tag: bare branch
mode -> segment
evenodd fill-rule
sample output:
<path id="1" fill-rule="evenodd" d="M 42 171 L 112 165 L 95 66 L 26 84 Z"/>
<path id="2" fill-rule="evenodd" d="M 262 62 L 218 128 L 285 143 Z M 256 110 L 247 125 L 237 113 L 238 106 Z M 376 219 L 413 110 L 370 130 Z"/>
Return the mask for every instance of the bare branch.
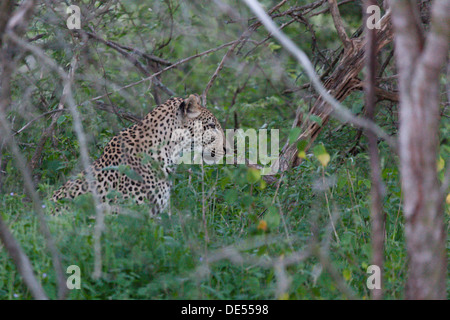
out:
<path id="1" fill-rule="evenodd" d="M 320 248 L 316 247 L 313 252 L 318 258 L 323 267 L 329 272 L 331 276 L 335 281 L 339 290 L 350 300 L 354 300 L 358 299 L 342 278 L 338 271 L 333 265 L 327 252 Z"/>
<path id="2" fill-rule="evenodd" d="M 147 55 L 129 47 L 124 47 L 112 41 L 105 40 L 96 34 L 89 32 L 85 32 L 80 30 L 79 33 L 86 34 L 90 38 L 94 39 L 104 44 L 120 53 L 123 56 L 130 62 L 141 72 L 147 77 L 149 77 L 150 73 L 147 69 L 141 62 L 128 52 L 126 50 L 134 52 L 140 52 L 140 55 L 150 59 L 150 55 Z M 163 84 L 161 82 L 157 77 L 153 75 L 153 79 L 160 88 L 170 96 L 175 96 L 176 93 Z"/>
<path id="3" fill-rule="evenodd" d="M 102 264 L 101 261 L 101 255 L 100 240 L 103 224 L 104 212 L 96 190 L 92 183 L 94 180 L 88 154 L 87 141 L 83 128 L 80 116 L 72 94 L 71 86 L 73 82 L 74 73 L 77 65 L 78 59 L 76 54 L 72 60 L 70 72 L 67 74 L 55 61 L 50 58 L 38 47 L 28 43 L 18 37 L 15 33 L 10 31 L 8 37 L 25 50 L 29 51 L 42 61 L 59 75 L 63 81 L 63 93 L 65 96 L 65 100 L 69 107 L 73 120 L 73 125 L 79 142 L 81 158 L 85 173 L 89 189 L 93 195 L 96 214 L 96 223 L 94 231 L 94 245 L 95 259 L 93 277 L 98 279 L 101 275 Z M 9 132 L 6 120 L 0 112 L 4 131 Z M 33 184 L 29 176 L 30 181 L 25 179 L 26 185 L 29 184 L 30 191 L 34 196 Z M 60 269 L 60 274 L 59 278 L 63 279 L 64 275 L 62 269 L 55 266 L 57 273 Z M 24 159 L 18 162 L 20 167 L 26 168 Z M 13 149 L 17 158 L 21 159 L 20 151 Z M 33 199 L 34 204 L 40 202 L 36 195 Z M 42 215 L 40 205 L 37 205 L 39 216 Z M 61 290 L 67 290 L 64 280 L 64 287 L 60 286 Z M 29 172 L 23 176 L 28 176 Z M 54 251 L 56 256 L 56 248 L 52 252 Z"/>
<path id="4" fill-rule="evenodd" d="M 48 248 L 52 256 L 52 259 L 57 278 L 58 286 L 58 296 L 60 299 L 64 299 L 67 293 L 66 281 L 58 251 L 47 225 L 45 219 L 40 198 L 35 190 L 30 171 L 29 170 L 26 161 L 21 153 L 19 148 L 11 135 L 11 129 L 3 111 L 4 109 L 0 105 L 0 132 L 4 138 L 4 142 L 9 146 L 16 160 L 16 164 L 22 174 L 24 181 L 26 191 L 33 201 L 33 207 L 38 217 L 41 231 L 43 234 Z"/>
<path id="5" fill-rule="evenodd" d="M 436 0 L 433 6 L 432 11 L 431 25 L 430 32 L 425 42 L 422 56 L 420 62 L 424 71 L 428 71 L 433 74 L 439 73 L 448 56 L 448 55 L 450 24 L 450 20 L 448 16 L 450 12 L 450 2 L 443 0 Z"/>
<path id="6" fill-rule="evenodd" d="M 234 41 L 236 42 L 228 49 L 227 53 L 223 56 L 221 61 L 206 86 L 205 89 L 202 94 L 202 102 L 205 107 L 206 104 L 206 100 L 207 94 L 217 76 L 224 66 L 225 63 L 228 58 L 233 52 L 239 43 L 243 40 L 244 40 L 247 35 L 246 31 L 239 39 L 238 41 Z"/>
<path id="7" fill-rule="evenodd" d="M 322 14 L 327 12 L 330 11 L 330 7 L 327 7 L 327 8 L 314 12 L 308 15 L 308 18 Z M 356 1 L 354 0 L 343 0 L 338 3 L 337 4 L 338 7 L 345 4 Z"/>
<path id="8" fill-rule="evenodd" d="M 191 56 L 180 60 L 165 68 L 160 71 L 153 74 L 145 78 L 117 89 L 113 90 L 113 92 L 118 92 L 124 90 L 142 83 L 146 81 L 150 81 L 161 74 L 178 66 L 199 57 L 215 52 L 232 45 L 233 45 L 240 40 L 236 40 L 229 42 L 222 45 Z M 107 94 L 98 96 L 84 102 L 81 104 L 83 105 L 89 102 L 92 102 L 103 98 L 107 96 Z"/>
<path id="9" fill-rule="evenodd" d="M 14 135 L 20 134 L 22 132 L 27 129 L 30 125 L 48 115 L 52 115 L 56 113 L 66 112 L 69 110 L 65 109 L 61 109 L 57 108 L 59 109 L 52 110 L 44 113 L 33 119 L 20 128 L 19 130 L 15 131 L 14 130 Z"/>
<path id="10" fill-rule="evenodd" d="M 337 33 L 344 46 L 344 48 L 348 49 L 352 44 L 352 43 L 347 34 L 343 25 L 343 22 L 338 8 L 337 1 L 335 0 L 328 0 L 330 10 Z"/>
<path id="11" fill-rule="evenodd" d="M 100 278 L 102 274 L 101 236 L 104 225 L 104 211 L 94 182 L 96 178 L 93 173 L 89 158 L 88 151 L 87 140 L 84 131 L 80 115 L 77 109 L 76 104 L 73 98 L 71 90 L 71 86 L 78 61 L 78 56 L 75 55 L 71 63 L 71 68 L 69 74 L 64 80 L 64 91 L 66 92 L 67 96 L 66 100 L 73 119 L 73 126 L 79 142 L 80 148 L 81 159 L 89 189 L 93 196 L 96 215 L 96 221 L 94 231 L 94 265 L 93 278 L 96 279 Z"/>
<path id="12" fill-rule="evenodd" d="M 140 123 L 142 120 L 142 118 L 132 113 L 119 108 L 116 106 L 114 106 L 97 101 L 97 103 L 93 106 L 98 109 L 104 111 L 115 114 L 125 120 L 130 121 L 134 123 Z"/>
<path id="13" fill-rule="evenodd" d="M 392 12 L 392 21 L 395 26 L 396 24 L 396 43 L 402 47 L 408 47 L 411 53 L 403 57 L 403 59 L 397 61 L 399 69 L 409 69 L 409 67 L 415 64 L 417 60 L 424 43 L 424 38 L 422 30 L 416 23 L 421 18 L 417 18 L 417 5 L 415 1 L 405 0 L 397 0 L 395 5 L 392 4 L 393 0 L 390 0 Z M 412 74 L 408 75 L 412 77 Z"/>
<path id="14" fill-rule="evenodd" d="M 32 266 L 26 254 L 25 254 L 16 240 L 9 230 L 1 215 L 0 216 L 0 239 L 4 244 L 6 249 L 13 260 L 18 269 L 20 274 L 24 280 L 26 285 L 30 291 L 34 299 L 41 300 L 49 300 L 45 293 L 41 285 L 35 276 L 33 270 Z"/>
<path id="15" fill-rule="evenodd" d="M 202 102 L 205 107 L 206 101 L 208 92 L 220 72 L 223 68 L 225 63 L 236 48 L 239 43 L 245 42 L 252 32 L 257 29 L 260 25 L 259 21 L 254 23 L 248 27 L 246 31 L 244 31 L 238 40 L 229 48 L 227 52 L 223 57 L 221 61 L 206 86 L 202 94 Z M 287 0 L 284 0 L 279 3 L 269 10 L 269 14 L 270 14 L 279 9 Z"/>
<path id="16" fill-rule="evenodd" d="M 372 247 L 372 263 L 383 270 L 384 254 L 384 224 L 385 220 L 383 210 L 384 186 L 381 176 L 381 172 L 377 138 L 375 134 L 369 130 L 365 132 L 368 140 L 371 175 L 371 197 Z M 370 29 L 366 27 L 365 30 L 367 40 L 365 49 L 365 60 L 366 70 L 364 90 L 365 94 L 365 109 L 367 119 L 374 121 L 376 104 L 376 75 L 377 63 L 376 58 L 377 50 L 376 48 L 377 36 L 374 28 Z M 365 0 L 363 5 L 364 15 L 364 25 L 367 26 L 366 22 L 368 17 L 366 8 L 372 5 L 376 5 L 376 0 Z M 372 298 L 376 300 L 381 300 L 383 296 L 383 289 L 372 289 Z"/>
<path id="17" fill-rule="evenodd" d="M 42 207 L 41 201 L 35 189 L 27 163 L 11 133 L 11 129 L 5 114 L 7 99 L 4 97 L 10 93 L 2 90 L 0 100 L 0 131 L 3 138 L 3 142 L 7 144 L 16 160 L 16 164 L 21 173 L 24 180 L 25 190 L 31 198 L 33 202 L 33 206 L 34 210 L 37 215 L 40 227 L 42 233 L 51 256 L 56 275 L 58 287 L 58 298 L 63 300 L 66 296 L 68 291 L 65 277 L 58 251 L 49 229 L 46 223 Z M 6 38 L 16 44 L 23 49 L 26 49 L 21 44 L 29 45 L 14 33 L 13 28 L 21 30 L 20 24 L 26 19 L 34 5 L 34 1 L 25 1 L 18 10 L 17 15 L 14 15 L 8 23 L 5 31 Z M 10 78 L 5 81 L 9 82 Z M 10 88 L 8 83 L 7 89 Z"/>
<path id="18" fill-rule="evenodd" d="M 34 0 L 29 0 L 24 2 L 23 2 L 19 8 L 9 20 L 6 27 L 6 30 L 14 30 L 15 33 L 22 33 L 24 29 L 24 26 L 29 19 L 28 19 L 31 14 L 33 9 L 35 5 Z"/>

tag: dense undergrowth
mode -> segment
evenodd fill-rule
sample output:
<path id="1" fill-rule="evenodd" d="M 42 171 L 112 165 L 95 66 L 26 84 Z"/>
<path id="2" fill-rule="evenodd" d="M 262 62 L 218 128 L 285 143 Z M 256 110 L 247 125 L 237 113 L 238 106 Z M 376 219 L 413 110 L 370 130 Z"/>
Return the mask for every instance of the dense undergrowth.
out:
<path id="1" fill-rule="evenodd" d="M 70 290 L 68 299 L 346 299 L 348 289 L 358 298 L 369 299 L 367 266 L 371 265 L 370 174 L 366 138 L 351 126 L 330 119 L 311 149 L 307 151 L 300 166 L 278 175 L 279 183 L 265 184 L 258 173 L 241 165 L 195 166 L 181 165 L 176 172 L 169 210 L 156 218 L 149 218 L 147 207 L 123 203 L 118 214 L 107 214 L 101 240 L 103 272 L 101 279 L 93 279 L 95 213 L 89 195 L 67 203 L 62 215 L 52 216 L 54 205 L 48 198 L 67 179 L 80 171 L 79 146 L 70 112 L 63 112 L 58 116 L 54 132 L 45 142 L 39 164 L 33 172 L 44 207 L 48 225 L 59 250 L 64 268 L 77 264 L 81 271 L 81 290 Z M 118 93 L 115 89 L 141 80 L 143 76 L 132 63 L 103 43 L 94 41 L 83 42 L 67 29 L 57 10 L 40 3 L 25 35 L 29 39 L 39 36 L 33 43 L 67 71 L 74 56 L 79 55 L 80 60 L 72 89 L 88 140 L 90 157 L 96 159 L 111 138 L 130 123 L 114 113 L 99 110 L 98 104 L 112 105 L 123 111 L 143 117 L 155 104 L 157 92 L 164 103 L 167 94 L 144 81 Z M 268 33 L 261 27 L 228 60 L 208 95 L 208 106 L 225 128 L 280 129 L 280 148 L 292 136 L 297 137 L 299 132 L 290 130 L 298 106 L 306 113 L 317 97 L 312 90 L 297 91 L 309 81 L 301 67 L 272 39 L 266 39 Z M 103 12 L 104 1 L 80 1 L 84 12 L 93 13 L 92 18 L 83 28 L 104 38 L 166 59 L 172 63 L 240 38 L 251 16 L 242 1 L 230 1 L 246 23 L 230 23 L 232 17 L 218 9 L 214 1 L 124 1 L 115 2 Z M 50 126 L 52 118 L 41 114 L 57 109 L 63 92 L 61 79 L 38 62 L 33 62 L 28 53 L 17 58 L 18 71 L 11 80 L 12 104 L 6 112 L 21 152 L 28 161 L 32 158 L 43 132 Z M 25 196 L 21 174 L 9 149 L 3 148 L 1 156 L 0 213 L 31 261 L 36 275 L 51 298 L 56 298 L 56 279 L 50 256 L 29 198 Z M 383 208 L 386 218 L 384 279 L 383 287 L 386 298 L 403 299 L 407 268 L 402 201 L 397 156 L 380 140 L 379 146 L 385 193 Z M 314 37 L 309 26 L 299 22 L 288 24 L 284 30 L 311 58 L 319 75 L 323 75 L 340 55 L 341 45 L 329 14 L 319 14 L 310 18 Z M 226 52 L 227 47 L 181 65 L 161 75 L 161 81 L 181 97 L 202 92 Z M 0 244 L 0 299 L 28 299 L 32 298 L 5 249 Z M 395 103 L 383 101 L 377 104 L 376 124 L 394 136 L 398 126 L 398 110 Z M 352 3 L 340 7 L 348 34 L 353 34 L 361 24 L 361 6 Z M 440 128 L 440 154 L 438 168 L 442 180 L 444 163 L 450 158 L 448 117 L 443 116 Z M 363 114 L 364 100 L 361 92 L 355 91 L 342 103 L 356 115 Z M 276 263 L 309 250 L 312 244 L 316 251 L 301 261 L 291 264 L 280 272 Z M 388 89 L 395 88 L 395 69 L 392 61 L 380 75 L 394 81 L 385 83 Z M 380 63 L 387 61 L 393 48 L 390 43 L 379 54 Z M 326 164 L 317 158 L 316 146 L 331 157 Z M 284 10 L 291 5 L 306 5 L 312 1 L 291 1 L 279 10 Z M 289 16 L 281 16 L 275 21 L 280 25 L 289 22 Z M 268 9 L 279 1 L 263 1 Z M 107 97 L 94 101 L 89 100 L 106 93 Z"/>
<path id="2" fill-rule="evenodd" d="M 362 150 L 353 157 L 342 153 L 341 137 L 355 134 L 355 129 L 343 128 L 336 139 L 325 145 L 332 159 L 325 168 L 310 152 L 300 166 L 282 175 L 280 184 L 268 185 L 256 178 L 243 166 L 196 166 L 180 165 L 176 174 L 170 209 L 159 217 L 151 219 L 144 208 L 131 204 L 123 205 L 120 215 L 107 215 L 102 240 L 103 277 L 96 281 L 91 276 L 94 260 L 93 240 L 94 210 L 89 197 L 81 197 L 69 204 L 63 215 L 51 216 L 53 204 L 45 200 L 48 223 L 60 251 L 64 266 L 77 265 L 81 268 L 82 289 L 70 291 L 70 299 L 266 299 L 279 298 L 302 299 L 324 299 L 347 298 L 340 289 L 336 279 L 316 256 L 311 256 L 304 261 L 287 267 L 286 274 L 289 284 L 287 291 L 279 293 L 275 268 L 259 262 L 287 258 L 295 252 L 304 250 L 314 241 L 327 251 L 332 265 L 341 279 L 359 298 L 367 298 L 370 294 L 366 286 L 367 268 L 371 261 L 370 232 L 370 183 L 366 153 Z M 384 286 L 387 298 L 402 298 L 406 266 L 400 190 L 394 156 L 383 151 L 383 177 L 386 184 L 384 207 L 386 214 L 386 256 Z M 36 273 L 47 291 L 55 295 L 55 277 L 50 257 L 39 229 L 38 221 L 25 197 L 16 191 L 2 196 L 2 215 L 32 261 Z M 0 299 L 31 298 L 7 253 L 3 249 L 0 254 Z M 235 259 L 220 256 L 223 248 L 235 247 L 238 253 Z M 55 189 L 52 185 L 40 184 L 42 193 L 47 194 Z M 330 221 L 330 215 L 334 220 L 335 234 Z"/>

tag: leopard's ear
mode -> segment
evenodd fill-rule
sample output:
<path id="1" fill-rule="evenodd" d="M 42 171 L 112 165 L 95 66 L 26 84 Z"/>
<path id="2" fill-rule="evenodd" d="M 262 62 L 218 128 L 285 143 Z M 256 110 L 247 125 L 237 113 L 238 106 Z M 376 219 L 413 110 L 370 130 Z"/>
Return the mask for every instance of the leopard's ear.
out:
<path id="1" fill-rule="evenodd" d="M 180 109 L 183 116 L 189 118 L 189 119 L 193 119 L 197 117 L 201 114 L 201 102 L 200 97 L 196 94 L 192 94 L 180 104 Z"/>

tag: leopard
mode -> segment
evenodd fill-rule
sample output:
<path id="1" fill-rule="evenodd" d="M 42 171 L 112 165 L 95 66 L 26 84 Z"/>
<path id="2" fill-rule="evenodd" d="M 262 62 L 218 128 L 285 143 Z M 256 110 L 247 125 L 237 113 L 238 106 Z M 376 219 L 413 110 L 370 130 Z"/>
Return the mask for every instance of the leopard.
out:
<path id="1" fill-rule="evenodd" d="M 192 94 L 185 98 L 173 97 L 155 108 L 150 112 L 139 122 L 123 130 L 108 142 L 101 156 L 75 178 L 69 180 L 61 187 L 53 193 L 52 199 L 55 203 L 63 199 L 73 199 L 83 194 L 95 191 L 100 202 L 110 204 L 116 202 L 118 198 L 125 199 L 131 199 L 138 204 L 148 203 L 151 217 L 157 215 L 166 209 L 169 201 L 173 182 L 173 174 L 182 159 L 186 160 L 185 155 L 193 151 L 205 155 L 205 159 L 209 159 L 211 163 L 218 163 L 226 151 L 225 135 L 220 123 L 213 113 L 201 104 L 201 99 L 198 94 Z"/>

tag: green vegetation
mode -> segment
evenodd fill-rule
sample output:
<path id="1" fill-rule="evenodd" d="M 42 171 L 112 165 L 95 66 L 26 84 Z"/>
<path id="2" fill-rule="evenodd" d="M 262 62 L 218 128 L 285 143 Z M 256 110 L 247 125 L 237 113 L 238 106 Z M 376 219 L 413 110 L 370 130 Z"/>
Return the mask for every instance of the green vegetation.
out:
<path id="1" fill-rule="evenodd" d="M 294 251 L 304 248 L 311 240 L 313 230 L 318 233 L 314 236 L 325 242 L 330 241 L 330 255 L 334 266 L 358 296 L 367 298 L 369 293 L 366 287 L 367 267 L 370 263 L 370 206 L 367 156 L 363 153 L 350 157 L 339 154 L 342 147 L 341 139 L 327 139 L 326 147 L 331 156 L 330 164 L 324 169 L 315 157 L 307 157 L 300 167 L 285 174 L 277 192 L 276 185 L 261 185 L 261 179 L 250 185 L 246 167 L 240 166 L 204 166 L 203 175 L 201 166 L 181 166 L 177 172 L 171 206 L 171 216 L 166 213 L 157 219 L 149 219 L 145 211 L 133 205 L 123 206 L 123 214 L 107 216 L 102 241 L 103 249 L 104 277 L 96 281 L 89 276 L 93 269 L 93 239 L 94 211 L 88 197 L 81 197 L 74 201 L 67 213 L 57 216 L 49 216 L 49 224 L 61 253 L 64 266 L 79 265 L 82 273 L 82 290 L 72 290 L 69 297 L 73 299 L 138 299 L 147 298 L 170 299 L 267 299 L 276 298 L 276 277 L 273 269 L 258 266 L 254 263 L 235 263 L 228 260 L 220 260 L 211 264 L 208 273 L 202 273 L 206 257 L 226 246 L 242 247 L 242 256 L 266 260 L 289 256 Z M 402 298 L 406 261 L 403 234 L 403 222 L 400 203 L 401 197 L 397 170 L 389 165 L 396 160 L 388 153 L 384 153 L 383 177 L 386 183 L 387 193 L 384 206 L 387 213 L 385 286 L 387 298 Z M 29 256 L 47 292 L 54 292 L 56 285 L 50 257 L 46 251 L 36 218 L 29 205 L 21 194 L 2 195 L 3 216 L 8 219 L 11 228 Z M 290 267 L 286 271 L 292 282 L 286 297 L 293 299 L 322 299 L 345 298 L 336 287 L 334 280 L 314 257 Z M 5 299 L 30 298 L 6 252 L 2 251 L 0 258 L 1 297 Z M 339 240 L 330 231 L 328 210 L 339 215 L 335 225 Z M 355 133 L 348 127 L 341 134 L 348 137 Z M 267 229 L 258 228 L 261 219 L 267 222 Z M 42 190 L 54 190 L 53 186 L 40 184 Z M 51 212 L 52 203 L 46 202 L 46 211 Z M 202 215 L 204 209 L 206 217 L 206 231 Z M 328 188 L 322 189 L 324 176 Z"/>
<path id="2" fill-rule="evenodd" d="M 33 172 L 51 231 L 60 253 L 63 266 L 78 265 L 81 270 L 81 290 L 70 290 L 68 299 L 348 299 L 340 286 L 345 285 L 359 298 L 368 299 L 371 295 L 366 285 L 367 267 L 371 265 L 370 170 L 365 137 L 354 127 L 332 120 L 327 123 L 310 150 L 304 151 L 304 143 L 298 144 L 302 165 L 277 175 L 279 183 L 266 184 L 259 174 L 242 165 L 181 165 L 176 172 L 169 211 L 152 220 L 144 208 L 131 203 L 122 203 L 119 214 L 107 214 L 101 240 L 103 271 L 101 279 L 93 279 L 95 210 L 88 195 L 67 202 L 62 214 L 54 216 L 51 195 L 65 180 L 81 171 L 79 148 L 70 112 L 59 114 L 53 135 L 45 142 L 39 164 Z M 88 139 L 91 159 L 97 158 L 109 140 L 132 122 L 97 108 L 101 102 L 142 117 L 155 106 L 158 97 L 164 101 L 169 95 L 146 82 L 115 93 L 113 89 L 141 80 L 143 76 L 136 68 L 113 49 L 91 39 L 85 43 L 72 34 L 54 11 L 40 3 L 25 34 L 28 39 L 44 34 L 35 44 L 67 71 L 73 56 L 80 55 L 73 91 Z M 299 87 L 309 81 L 300 66 L 272 39 L 255 48 L 255 43 L 265 39 L 267 32 L 260 27 L 225 65 L 208 94 L 208 107 L 222 123 L 224 127 L 280 129 L 280 149 L 287 140 L 295 141 L 300 132 L 291 129 L 296 109 L 301 106 L 308 111 L 312 92 L 290 93 L 285 90 Z M 80 1 L 83 13 L 92 12 L 94 16 L 81 27 L 106 39 L 156 55 L 172 63 L 239 38 L 247 26 L 247 19 L 243 24 L 230 22 L 232 18 L 218 9 L 213 1 L 138 1 L 124 0 L 113 3 L 103 15 L 98 13 L 105 5 L 100 2 Z M 50 298 L 56 298 L 56 278 L 51 259 L 30 200 L 24 193 L 22 176 L 9 149 L 4 148 L 1 154 L 0 214 L 32 262 L 35 273 Z M 404 298 L 407 262 L 397 156 L 381 140 L 379 146 L 385 193 L 383 208 L 386 215 L 385 261 L 383 285 L 386 299 Z M 7 112 L 8 119 L 16 131 L 41 114 L 58 108 L 62 92 L 62 81 L 52 72 L 38 64 L 14 75 L 12 83 L 12 99 L 15 103 Z M 329 14 L 314 16 L 315 40 L 303 23 L 292 23 L 283 31 L 308 53 L 321 75 L 339 53 L 340 44 Z M 183 98 L 192 93 L 202 93 L 228 47 L 181 65 L 162 74 L 160 81 Z M 0 244 L 0 299 L 32 299 L 31 295 L 4 247 Z M 15 137 L 25 157 L 30 161 L 44 130 L 50 126 L 53 117 L 45 116 L 34 122 Z M 315 254 L 285 268 L 288 287 L 281 286 L 274 262 L 305 250 L 314 242 L 328 256 L 328 265 Z M 397 105 L 384 101 L 379 103 L 376 121 L 387 133 L 396 134 L 398 122 Z M 361 25 L 361 8 L 354 3 L 341 8 L 350 35 Z M 450 157 L 448 141 L 450 125 L 444 116 L 440 126 L 441 158 L 447 162 Z M 356 114 L 361 114 L 364 104 L 362 92 L 354 92 L 342 103 Z M 245 18 L 252 17 L 241 1 L 228 1 Z M 393 47 L 389 46 L 379 54 L 384 59 Z M 299 0 L 289 4 L 299 6 L 313 1 Z M 27 66 L 26 58 L 17 58 L 18 66 Z M 283 16 L 275 21 L 280 25 L 290 20 Z M 108 96 L 96 101 L 89 100 L 107 92 Z M 279 1 L 261 1 L 269 8 Z M 388 67 L 383 76 L 393 75 L 392 67 Z M 231 254 L 226 256 L 226 248 L 232 248 Z M 442 165 L 439 178 L 445 177 Z"/>

